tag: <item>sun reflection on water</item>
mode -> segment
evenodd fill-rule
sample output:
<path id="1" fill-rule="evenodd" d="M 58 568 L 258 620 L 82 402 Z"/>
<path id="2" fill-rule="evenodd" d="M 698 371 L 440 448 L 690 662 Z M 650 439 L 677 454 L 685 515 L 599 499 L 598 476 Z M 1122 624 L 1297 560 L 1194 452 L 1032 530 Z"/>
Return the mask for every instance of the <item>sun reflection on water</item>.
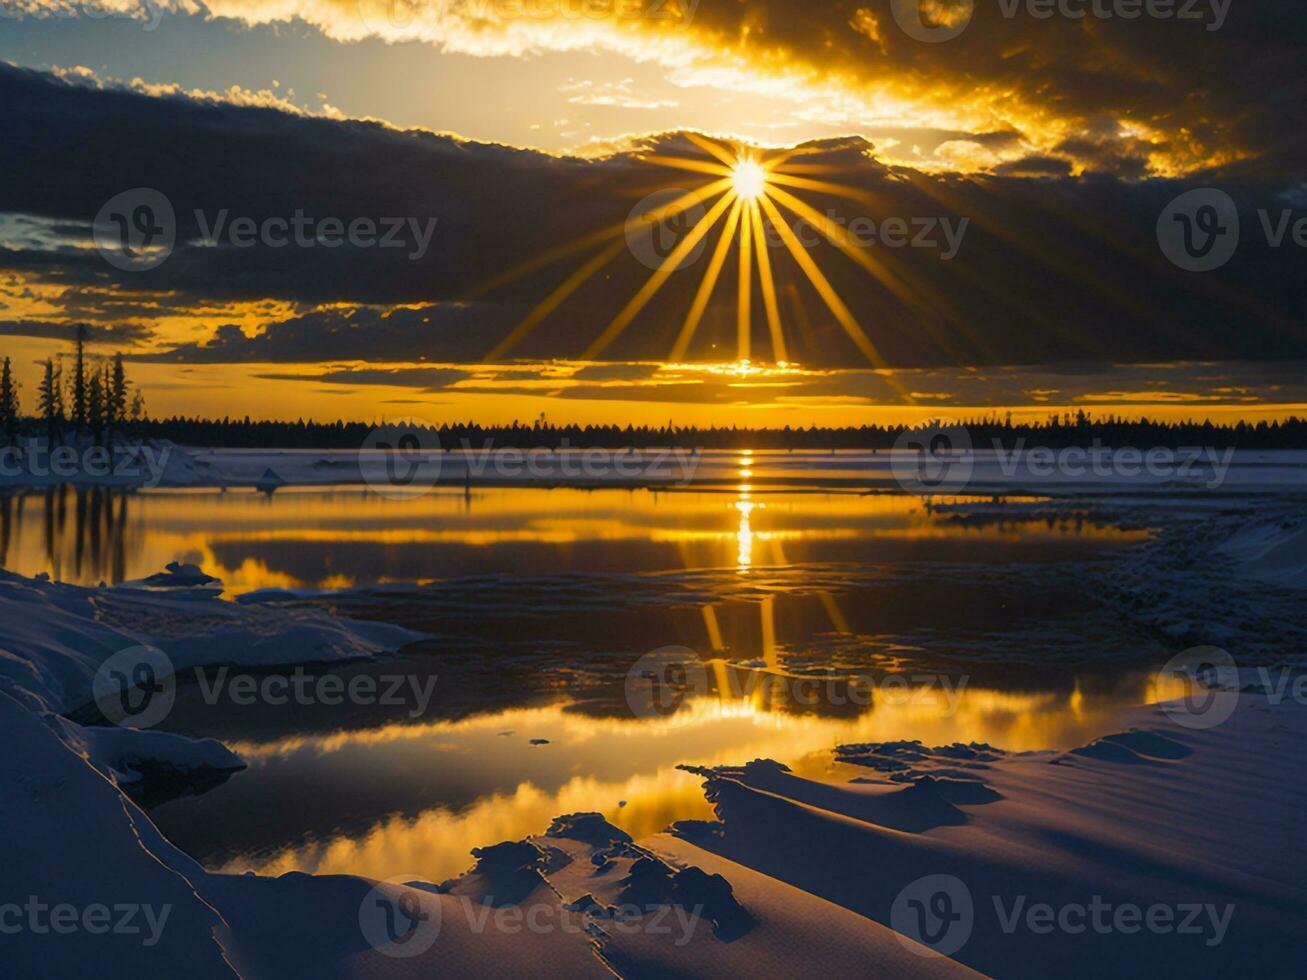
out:
<path id="1" fill-rule="evenodd" d="M 318 765 L 324 773 L 374 768 L 397 753 L 422 762 L 423 780 L 437 786 L 446 779 L 466 787 L 473 758 L 472 784 L 481 787 L 474 800 L 465 806 L 434 805 L 413 814 L 384 816 L 359 831 L 343 832 L 228 860 L 221 871 L 275 874 L 298 870 L 322 874 L 385 874 L 418 871 L 436 882 L 467 870 L 470 848 L 542 832 L 558 814 L 595 809 L 636 837 L 659 832 L 678 819 L 714 819 L 697 777 L 676 769 L 678 764 L 737 765 L 757 757 L 781 760 L 800 776 L 841 781 L 870 772 L 833 761 L 833 745 L 917 737 L 927 744 L 980 741 L 1015 751 L 1073 747 L 1114 729 L 1125 709 L 1185 694 L 1183 685 L 1172 676 L 1141 674 L 1107 689 L 1077 683 L 1072 691 L 1007 691 L 989 688 L 923 686 L 877 697 L 872 707 L 855 717 L 791 714 L 769 708 L 757 697 L 699 697 L 665 718 L 589 717 L 573 702 L 510 710 L 449 721 L 233 745 L 251 765 L 243 779 L 273 778 L 287 766 Z M 549 739 L 549 744 L 523 752 L 526 736 Z"/>

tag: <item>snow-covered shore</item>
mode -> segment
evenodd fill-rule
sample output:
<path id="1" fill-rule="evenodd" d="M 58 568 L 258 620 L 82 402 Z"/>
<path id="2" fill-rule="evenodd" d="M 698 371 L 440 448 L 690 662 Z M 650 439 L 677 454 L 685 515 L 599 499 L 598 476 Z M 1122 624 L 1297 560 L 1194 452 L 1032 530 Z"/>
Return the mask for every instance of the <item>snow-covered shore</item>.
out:
<path id="1" fill-rule="evenodd" d="M 405 630 L 267 602 L 227 603 L 181 568 L 172 587 L 88 589 L 0 573 L 0 831 L 12 846 L 0 899 L 3 965 L 17 975 L 316 977 L 503 976 L 694 977 L 872 975 L 1102 976 L 1159 973 L 1297 975 L 1284 939 L 1307 927 L 1307 861 L 1297 843 L 1299 817 L 1307 801 L 1307 712 L 1292 663 L 1282 689 L 1216 694 L 1233 700 L 1228 718 L 1195 721 L 1190 703 L 1140 707 L 1122 731 L 1070 752 L 1012 754 L 988 745 L 861 744 L 835 748 L 829 777 L 805 779 L 766 759 L 699 772 L 717 820 L 683 822 L 637 842 L 596 815 L 568 814 L 524 841 L 485 841 L 468 873 L 447 883 L 290 874 L 275 878 L 208 872 L 162 837 L 131 795 L 147 771 L 232 772 L 241 760 L 217 741 L 89 723 L 101 668 L 128 649 L 155 648 L 173 670 L 236 663 L 258 668 L 380 657 L 418 637 Z M 1304 585 L 1302 505 L 1280 496 L 1236 505 L 1158 495 L 1149 506 L 1113 500 L 1119 518 L 1169 530 L 1122 567 L 1117 582 L 1120 606 L 1182 646 L 1198 631 L 1222 627 L 1236 655 L 1257 648 L 1257 634 L 1275 622 L 1282 652 L 1292 629 L 1290 588 Z M 979 521 L 1038 501 L 952 504 L 957 519 Z M 1270 583 L 1280 605 L 1242 608 Z M 1194 623 L 1186 609 L 1210 606 L 1212 623 Z"/>
<path id="2" fill-rule="evenodd" d="M 36 443 L 22 453 L 17 465 L 0 466 L 0 489 L 39 489 L 67 482 L 121 488 L 165 488 L 250 487 L 272 492 L 282 488 L 369 485 L 383 492 L 407 495 L 439 486 L 725 487 L 739 484 L 742 466 L 752 487 L 834 487 L 893 492 L 1074 495 L 1307 493 L 1307 451 L 1287 450 L 1252 451 L 1196 447 L 1181 449 L 973 449 L 933 461 L 906 450 L 840 452 L 699 450 L 677 447 L 631 450 L 587 449 L 486 449 L 471 447 L 440 449 L 393 456 L 378 450 L 264 450 L 187 448 L 164 442 L 117 446 L 111 465 L 106 452 L 89 445 L 65 448 L 69 456 L 62 468 Z"/>
<path id="3" fill-rule="evenodd" d="M 1306 859 L 1295 845 L 1298 816 L 1307 802 L 1302 743 L 1307 734 L 1307 706 L 1261 693 L 1231 694 L 1238 706 L 1221 724 L 1193 727 L 1175 705 L 1140 708 L 1130 729 L 1069 753 L 1012 754 L 984 745 L 868 744 L 837 748 L 833 777 L 818 782 L 766 760 L 701 772 L 718 821 L 685 823 L 637 842 L 596 815 L 564 815 L 534 838 L 482 848 L 468 874 L 445 883 L 290 874 L 277 878 L 210 874 L 167 842 L 123 791 L 123 776 L 142 755 L 186 765 L 228 765 L 222 745 L 124 729 L 82 728 L 51 710 L 79 703 L 90 667 L 124 641 L 153 640 L 186 657 L 179 616 L 208 609 L 203 635 L 253 638 L 254 662 L 369 655 L 406 637 L 355 634 L 355 625 L 287 612 L 285 622 L 243 623 L 250 610 L 210 598 L 120 595 L 5 577 L 0 584 L 6 624 L 24 603 L 21 649 L 7 651 L 0 683 L 1 831 L 15 843 L 5 874 L 5 964 L 22 975 L 172 976 L 479 976 L 490 966 L 501 976 L 817 976 L 835 974 L 1081 976 L 1164 970 L 1216 976 L 1239 970 L 1270 976 L 1294 973 L 1280 940 L 1307 923 Z M 132 632 L 141 602 L 173 628 Z M 134 910 L 122 929 L 97 930 L 102 908 L 110 925 Z M 200 643 L 191 662 L 212 662 L 214 646 Z M 54 907 L 64 908 L 65 928 L 53 929 Z M 415 928 L 388 934 L 385 923 L 407 922 Z"/>

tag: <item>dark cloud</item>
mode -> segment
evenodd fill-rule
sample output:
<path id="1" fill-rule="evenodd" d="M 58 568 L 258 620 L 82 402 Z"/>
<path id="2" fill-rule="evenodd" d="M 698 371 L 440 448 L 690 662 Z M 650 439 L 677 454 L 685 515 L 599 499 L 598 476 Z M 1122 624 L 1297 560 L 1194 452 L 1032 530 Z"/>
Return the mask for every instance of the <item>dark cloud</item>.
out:
<path id="1" fill-rule="evenodd" d="M 0 320 L 0 335 L 30 337 L 71 342 L 76 339 L 79 328 L 85 329 L 85 337 L 88 344 L 133 344 L 149 339 L 151 332 L 135 325 L 123 324 L 115 326 L 102 326 L 91 324 L 63 323 L 52 323 L 28 320 Z"/>
<path id="2" fill-rule="evenodd" d="M 509 326 L 511 317 L 522 312 L 514 308 L 487 304 L 471 303 L 385 310 L 363 307 L 317 311 L 269 324 L 250 337 L 233 324 L 218 327 L 208 340 L 183 344 L 162 352 L 137 355 L 136 360 L 199 363 L 316 363 L 326 361 L 467 361 L 479 359 Z"/>
<path id="3" fill-rule="evenodd" d="M 471 372 L 454 368 L 402 368 L 389 370 L 367 369 L 343 369 L 323 372 L 312 376 L 273 373 L 256 375 L 258 378 L 270 380 L 309 380 L 327 384 L 381 386 L 394 386 L 420 388 L 430 391 L 438 391 L 469 377 Z"/>
<path id="4" fill-rule="evenodd" d="M 1307 6 L 1296 0 L 1159 4 L 1170 16 L 1149 16 L 1144 5 L 1079 0 L 1036 11 L 1024 0 L 920 0 L 926 21 L 936 23 L 931 14 L 968 9 L 971 18 L 960 35 L 938 44 L 919 41 L 898 27 L 890 0 L 816 5 L 808 0 L 752 0 L 748 4 L 702 3 L 696 13 L 695 28 L 735 55 L 765 57 L 768 63 L 796 63 L 872 90 L 898 92 L 930 104 L 992 111 L 1033 136 L 1043 120 L 1093 148 L 1106 123 L 1118 148 L 1085 155 L 1084 164 L 1124 176 L 1146 172 L 1151 154 L 1164 154 L 1190 169 L 1208 160 L 1236 163 L 1243 172 L 1278 178 L 1300 173 L 1307 156 Z M 1157 145 L 1137 138 L 1140 125 L 1158 135 Z M 1061 16 L 1062 8 L 1081 16 Z"/>
<path id="5" fill-rule="evenodd" d="M 607 226 L 621 225 L 645 195 L 665 187 L 696 187 L 708 178 L 643 162 L 642 153 L 704 157 L 681 133 L 651 136 L 635 151 L 596 160 L 565 158 L 370 123 L 317 119 L 269 109 L 69 85 L 44 74 L 0 66 L 0 107 L 8 132 L 0 151 L 0 213 L 35 215 L 52 226 L 90 223 L 106 200 L 127 188 L 156 187 L 168 196 L 178 216 L 179 248 L 162 266 L 147 272 L 119 272 L 89 249 L 0 249 L 0 266 L 61 286 L 70 319 L 104 321 L 148 317 L 162 309 L 275 299 L 311 310 L 245 335 L 233 325 L 154 357 L 175 362 L 476 361 L 597 249 L 596 245 L 485 290 L 505 272 Z M 1155 224 L 1169 201 L 1191 183 L 1095 175 L 1071 179 L 1051 160 L 1030 159 L 1021 176 L 931 175 L 880 164 L 866 141 L 849 138 L 806 145 L 807 158 L 832 168 L 821 176 L 852 190 L 857 198 L 799 191 L 817 211 L 843 223 L 897 219 L 928 224 L 933 247 L 867 248 L 884 273 L 877 280 L 826 243 L 809 252 L 891 366 L 1307 356 L 1302 248 L 1270 248 L 1259 237 L 1256 211 L 1282 207 L 1301 182 L 1233 177 L 1222 182 L 1242 211 L 1248 231 L 1234 259 L 1217 273 L 1197 275 L 1174 268 L 1156 247 Z M 419 260 L 400 250 L 282 246 L 208 247 L 190 243 L 200 232 L 196 208 L 209 217 L 285 218 L 296 213 L 342 219 L 394 217 L 438 220 L 430 248 Z M 624 248 L 511 352 L 522 359 L 576 358 L 649 278 L 650 269 Z M 771 250 L 791 359 L 809 365 L 849 366 L 866 363 L 793 261 L 779 248 Z M 603 356 L 611 361 L 661 360 L 670 351 L 708 259 L 703 256 L 669 283 Z M 692 358 L 721 360 L 735 357 L 735 293 L 730 281 L 715 292 L 689 354 Z M 1112 152 L 1111 127 L 1099 115 L 1077 153 Z M 958 228 L 967 227 L 955 257 L 946 261 L 941 221 Z M 762 315 L 756 317 L 755 357 L 771 354 Z M 727 281 L 739 255 L 733 246 L 727 254 Z"/>
<path id="6" fill-rule="evenodd" d="M 1071 160 L 1065 158 L 1043 155 L 1037 155 L 999 164 L 992 169 L 995 174 L 1001 176 L 1019 176 L 1030 177 L 1049 176 L 1056 177 L 1069 176 L 1072 168 Z"/>

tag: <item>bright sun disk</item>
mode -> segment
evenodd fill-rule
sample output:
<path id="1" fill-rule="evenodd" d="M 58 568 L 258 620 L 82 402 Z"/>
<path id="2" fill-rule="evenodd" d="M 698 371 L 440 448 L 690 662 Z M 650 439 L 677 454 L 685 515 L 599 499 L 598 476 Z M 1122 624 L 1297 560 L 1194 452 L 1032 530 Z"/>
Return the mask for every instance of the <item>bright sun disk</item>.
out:
<path id="1" fill-rule="evenodd" d="M 734 167 L 732 171 L 733 188 L 737 197 L 746 200 L 751 200 L 760 196 L 763 192 L 765 181 L 765 173 L 762 167 L 755 161 L 748 159 L 741 159 Z"/>

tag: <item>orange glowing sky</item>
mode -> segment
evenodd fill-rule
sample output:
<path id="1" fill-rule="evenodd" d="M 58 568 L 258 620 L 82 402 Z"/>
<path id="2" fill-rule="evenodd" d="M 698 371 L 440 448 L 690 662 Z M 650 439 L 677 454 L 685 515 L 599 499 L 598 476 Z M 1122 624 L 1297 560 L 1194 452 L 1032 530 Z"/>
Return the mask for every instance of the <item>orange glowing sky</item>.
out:
<path id="1" fill-rule="evenodd" d="M 1253 203 L 1294 198 L 1275 187 L 1300 154 L 1286 110 L 1255 98 L 1282 59 L 1252 56 L 1246 38 L 1278 43 L 1240 11 L 1212 8 L 1196 23 L 1009 16 L 959 0 L 924 0 L 923 22 L 956 31 L 943 43 L 922 42 L 886 2 L 815 7 L 792 0 L 565 3 L 561 0 L 216 0 L 144 6 L 134 0 L 106 0 L 115 18 L 59 18 L 46 0 L 31 0 L 0 40 L 0 60 L 48 74 L 56 100 L 135 97 L 123 112 L 194 111 L 285 130 L 288 156 L 308 126 L 331 146 L 374 140 L 384 161 L 399 138 L 492 166 L 472 163 L 467 177 L 412 161 L 398 187 L 366 163 L 355 173 L 325 162 L 320 174 L 402 212 L 410 189 L 441 222 L 430 273 L 390 283 L 369 268 L 294 270 L 260 288 L 244 266 L 189 273 L 212 256 L 189 241 L 163 277 L 117 276 L 98 263 L 87 233 L 101 190 L 49 202 L 15 188 L 0 213 L 0 344 L 30 401 L 44 357 L 66 353 L 73 324 L 90 323 L 94 352 L 125 351 L 153 414 L 469 419 L 756 425 L 849 424 L 1010 411 L 1025 417 L 1078 409 L 1167 418 L 1281 418 L 1301 413 L 1307 394 L 1283 356 L 1302 340 L 1293 315 L 1249 277 L 1141 287 L 1162 264 L 1123 222 L 1100 221 L 1103 179 L 1147 189 L 1150 179 L 1248 180 Z M 919 213 L 923 205 L 973 222 L 968 254 L 953 266 L 857 244 L 848 219 Z M 628 253 L 635 200 L 657 189 L 692 195 L 704 216 L 674 261 L 637 266 Z M 1118 310 L 1182 340 L 1201 333 L 1186 318 L 1216 303 L 1267 335 L 1243 344 L 1130 344 L 1138 329 L 1103 330 Z M 267 207 L 257 174 L 227 190 L 202 180 L 172 196 L 238 214 Z M 492 315 L 468 314 L 485 341 L 451 350 L 424 341 L 443 313 L 489 295 Z M 73 172 L 66 184 L 172 187 L 172 176 L 147 148 L 121 173 Z M 392 327 L 386 343 L 334 343 L 360 323 L 360 311 Z M 412 351 L 393 341 L 404 312 L 415 322 Z M 789 233 L 796 220 L 818 231 L 818 251 Z M 280 177 L 292 191 L 308 182 L 313 163 Z M 1290 256 L 1264 275 L 1282 284 Z M 194 147 L 196 134 L 179 128 L 172 141 Z M 1009 328 L 1006 303 L 1029 318 Z M 1191 305 L 1162 304 L 1192 288 Z M 326 323 L 320 346 L 305 323 Z M 513 208 L 538 226 L 514 228 Z M 1103 299 L 1097 311 L 1068 289 Z M 287 355 L 291 324 L 305 331 Z M 994 267 L 995 243 L 1011 253 Z"/>

